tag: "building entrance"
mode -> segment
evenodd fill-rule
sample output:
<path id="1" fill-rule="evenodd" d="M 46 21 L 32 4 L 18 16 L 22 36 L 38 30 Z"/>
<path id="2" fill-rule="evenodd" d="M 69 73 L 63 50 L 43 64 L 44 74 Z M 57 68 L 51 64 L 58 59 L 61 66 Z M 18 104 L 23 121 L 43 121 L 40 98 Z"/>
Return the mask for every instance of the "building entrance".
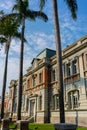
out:
<path id="1" fill-rule="evenodd" d="M 31 100 L 30 103 L 30 116 L 34 116 L 35 114 L 35 100 Z"/>

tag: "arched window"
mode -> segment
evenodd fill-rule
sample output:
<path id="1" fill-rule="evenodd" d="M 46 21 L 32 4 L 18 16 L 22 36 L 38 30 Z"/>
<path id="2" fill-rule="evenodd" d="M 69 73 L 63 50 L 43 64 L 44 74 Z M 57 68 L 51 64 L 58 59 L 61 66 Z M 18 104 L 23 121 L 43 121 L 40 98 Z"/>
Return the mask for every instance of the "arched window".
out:
<path id="1" fill-rule="evenodd" d="M 68 94 L 68 102 L 69 104 L 68 105 L 69 109 L 73 109 L 78 108 L 79 104 L 78 106 L 79 96 L 79 91 L 77 90 L 72 90 L 74 91 L 70 91 Z"/>

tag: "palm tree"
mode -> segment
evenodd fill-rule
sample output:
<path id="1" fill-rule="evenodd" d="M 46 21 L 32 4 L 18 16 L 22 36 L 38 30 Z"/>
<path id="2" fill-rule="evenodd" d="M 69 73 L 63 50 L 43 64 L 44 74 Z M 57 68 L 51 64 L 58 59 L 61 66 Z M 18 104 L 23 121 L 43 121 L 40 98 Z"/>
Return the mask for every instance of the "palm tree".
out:
<path id="1" fill-rule="evenodd" d="M 16 3 L 13 8 L 13 11 L 16 11 L 16 13 L 12 14 L 18 16 L 19 20 L 21 23 L 22 28 L 21 31 L 21 40 L 20 55 L 20 63 L 19 74 L 19 78 L 18 93 L 18 99 L 17 114 L 17 120 L 20 120 L 21 118 L 21 106 L 22 100 L 21 102 L 22 98 L 22 92 L 23 80 L 22 82 L 23 76 L 23 59 L 24 45 L 24 39 L 23 41 L 24 37 L 25 25 L 25 20 L 28 19 L 35 21 L 36 18 L 40 18 L 44 20 L 46 22 L 48 19 L 46 15 L 40 10 L 41 11 L 34 11 L 29 9 L 29 4 L 28 0 L 16 0 Z"/>
<path id="2" fill-rule="evenodd" d="M 7 72 L 8 58 L 9 51 L 11 40 L 14 38 L 20 38 L 20 33 L 18 32 L 18 28 L 19 26 L 17 22 L 17 19 L 13 17 L 6 17 L 6 15 L 3 15 L 0 19 L 0 43 L 3 44 L 5 43 L 5 55 L 6 53 L 5 62 L 5 66 L 3 79 L 2 94 L 1 109 L 1 120 L 4 116 L 4 104 L 5 96 L 6 86 L 7 76 Z"/>
<path id="3" fill-rule="evenodd" d="M 59 22 L 58 11 L 57 0 L 53 0 L 53 4 L 54 18 L 54 28 L 55 32 L 56 46 L 56 50 L 57 62 L 58 76 L 58 80 L 59 92 L 58 90 L 59 94 L 59 102 L 60 116 L 60 123 L 64 123 L 65 121 L 65 115 L 64 106 L 64 102 L 63 87 L 63 82 L 62 67 L 62 58 L 61 49 L 61 45 L 60 30 Z M 77 16 L 76 12 L 78 8 L 76 0 L 64 0 L 66 3 L 71 13 L 72 18 L 75 20 L 76 20 Z M 40 0 L 41 9 L 42 8 L 43 8 L 45 4 L 45 2 L 48 0 Z"/>
<path id="4" fill-rule="evenodd" d="M 59 21 L 58 17 L 58 13 L 57 10 L 58 12 L 57 0 L 53 0 L 53 4 L 54 18 L 54 27 L 55 33 L 56 45 L 56 49 L 57 63 L 58 75 L 58 79 L 59 93 L 59 101 L 60 115 L 60 123 L 65 123 L 65 118 L 64 105 L 64 101 L 63 86 L 63 82 L 62 67 L 62 60 L 61 47 L 61 43 L 60 32 Z M 68 5 L 69 9 L 71 12 L 73 19 L 76 19 L 76 15 L 77 17 L 76 13 L 77 9 L 77 5 L 76 0 L 65 0 L 66 4 Z"/>

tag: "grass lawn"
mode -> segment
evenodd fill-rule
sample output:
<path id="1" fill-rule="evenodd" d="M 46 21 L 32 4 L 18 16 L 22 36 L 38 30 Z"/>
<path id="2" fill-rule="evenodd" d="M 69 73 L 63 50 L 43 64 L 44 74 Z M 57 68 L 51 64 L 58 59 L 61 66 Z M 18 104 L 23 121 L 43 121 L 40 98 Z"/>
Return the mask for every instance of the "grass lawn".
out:
<path id="1" fill-rule="evenodd" d="M 87 128 L 79 128 L 76 130 L 87 130 Z"/>
<path id="2" fill-rule="evenodd" d="M 11 129 L 16 129 L 16 124 L 12 123 L 9 125 L 10 130 Z"/>
<path id="3" fill-rule="evenodd" d="M 55 130 L 53 125 L 51 124 L 41 124 L 29 123 L 29 130 Z M 16 130 L 15 127 L 16 129 L 16 124 L 12 123 L 11 123 L 9 127 L 11 130 L 11 128 L 15 130 Z M 87 128 L 79 128 L 76 130 L 87 130 Z M 1 123 L 0 122 L 0 124 L 1 124 Z M 18 128 L 18 130 L 19 130 L 19 129 Z"/>
<path id="4" fill-rule="evenodd" d="M 29 130 L 54 130 L 54 126 L 51 124 L 36 124 L 30 123 L 29 126 Z M 79 128 L 76 130 L 87 130 L 87 128 Z"/>
<path id="5" fill-rule="evenodd" d="M 29 126 L 29 130 L 54 130 L 54 128 L 52 124 L 36 124 L 30 123 Z"/>

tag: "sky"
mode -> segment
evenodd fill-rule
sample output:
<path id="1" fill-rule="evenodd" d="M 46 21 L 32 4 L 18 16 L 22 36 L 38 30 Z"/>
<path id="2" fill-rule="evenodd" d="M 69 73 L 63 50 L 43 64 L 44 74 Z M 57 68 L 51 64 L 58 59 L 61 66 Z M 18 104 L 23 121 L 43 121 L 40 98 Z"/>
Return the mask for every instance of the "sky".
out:
<path id="1" fill-rule="evenodd" d="M 25 74 L 28 67 L 31 66 L 31 63 L 34 57 L 40 53 L 43 49 L 47 48 L 55 50 L 55 45 L 54 28 L 53 11 L 52 0 L 47 0 L 46 4 L 43 10 L 43 12 L 47 14 L 48 18 L 48 22 L 45 22 L 40 19 L 36 19 L 36 21 L 30 21 L 28 20 L 26 21 L 25 36 L 27 40 L 27 43 L 25 43 L 24 50 L 24 59 L 23 70 L 24 74 Z M 65 4 L 64 0 L 57 0 L 58 2 L 59 21 L 60 23 L 60 31 L 62 48 L 63 50 L 66 46 L 71 44 L 82 37 L 87 34 L 87 10 L 86 6 L 87 4 L 87 0 L 77 0 L 78 6 L 77 16 L 77 20 L 75 22 L 72 18 L 70 12 L 67 7 L 66 2 Z M 11 43 L 9 54 L 8 66 L 7 83 L 6 90 L 7 92 L 10 84 L 10 81 L 14 79 L 14 80 L 18 79 L 19 75 L 19 71 L 20 45 L 20 41 L 13 39 Z M 4 46 L 3 46 L 0 51 L 0 96 L 2 91 L 2 86 L 4 69 L 5 55 L 4 50 Z M 15 2 L 15 0 L 0 0 L 0 10 L 4 10 L 6 13 L 10 13 L 13 6 Z M 29 0 L 29 8 L 33 10 L 39 10 L 39 0 Z"/>

